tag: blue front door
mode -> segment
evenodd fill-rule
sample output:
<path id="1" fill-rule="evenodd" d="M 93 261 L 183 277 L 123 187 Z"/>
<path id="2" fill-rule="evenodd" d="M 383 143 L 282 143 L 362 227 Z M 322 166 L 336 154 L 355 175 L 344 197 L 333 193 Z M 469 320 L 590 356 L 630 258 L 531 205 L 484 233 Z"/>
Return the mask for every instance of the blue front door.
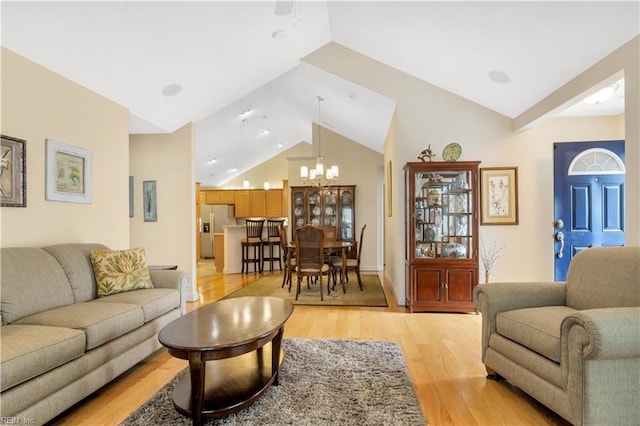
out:
<path id="1" fill-rule="evenodd" d="M 600 141 L 596 142 L 567 142 L 554 144 L 554 202 L 555 224 L 554 277 L 555 281 L 564 281 L 571 259 L 579 252 L 587 248 L 597 246 L 623 246 L 625 241 L 624 228 L 624 141 Z"/>

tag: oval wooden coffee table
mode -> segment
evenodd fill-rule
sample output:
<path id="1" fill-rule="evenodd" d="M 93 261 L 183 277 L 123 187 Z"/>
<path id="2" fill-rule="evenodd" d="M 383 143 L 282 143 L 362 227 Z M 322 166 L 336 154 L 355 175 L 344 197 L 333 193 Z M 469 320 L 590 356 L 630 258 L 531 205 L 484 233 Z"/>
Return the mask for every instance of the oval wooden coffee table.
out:
<path id="1" fill-rule="evenodd" d="M 273 384 L 278 385 L 279 367 L 282 359 L 281 346 L 285 323 L 293 311 L 292 303 L 282 298 L 270 297 L 239 297 L 219 301 L 199 308 L 166 325 L 160 332 L 158 338 L 172 356 L 189 361 L 189 373 L 178 382 L 173 393 L 174 406 L 181 414 L 192 417 L 194 425 L 201 425 L 202 419 L 228 415 L 252 404 Z"/>

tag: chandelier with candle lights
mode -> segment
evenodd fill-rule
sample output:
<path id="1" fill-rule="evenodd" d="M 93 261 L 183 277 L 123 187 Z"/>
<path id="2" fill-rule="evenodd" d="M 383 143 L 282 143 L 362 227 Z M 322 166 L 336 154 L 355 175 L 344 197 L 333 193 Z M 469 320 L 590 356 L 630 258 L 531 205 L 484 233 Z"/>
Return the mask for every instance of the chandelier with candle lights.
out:
<path id="1" fill-rule="evenodd" d="M 333 165 L 326 168 L 324 158 L 321 152 L 321 104 L 325 99 L 317 95 L 318 103 L 318 154 L 315 165 L 310 167 L 306 166 L 302 166 L 300 170 L 300 175 L 305 185 L 310 185 L 316 187 L 321 187 L 330 186 L 336 182 L 339 175 L 338 165 Z"/>

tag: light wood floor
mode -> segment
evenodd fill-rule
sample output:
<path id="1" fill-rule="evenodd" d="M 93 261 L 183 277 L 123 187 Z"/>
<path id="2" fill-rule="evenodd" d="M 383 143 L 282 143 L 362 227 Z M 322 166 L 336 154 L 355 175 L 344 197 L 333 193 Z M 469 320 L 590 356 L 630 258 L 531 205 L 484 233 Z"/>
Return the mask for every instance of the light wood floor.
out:
<path id="1" fill-rule="evenodd" d="M 395 304 L 390 292 L 385 287 L 389 308 L 338 307 L 296 306 L 285 327 L 285 337 L 318 338 L 340 338 L 364 340 L 383 340 L 397 342 L 401 347 L 424 414 L 430 425 L 567 425 L 562 419 L 516 388 L 504 383 L 498 383 L 485 379 L 485 371 L 480 359 L 481 315 L 465 314 L 408 314 L 403 306 Z M 179 371 L 187 365 L 185 361 L 176 359 L 161 350 L 56 419 L 51 423 L 63 425 L 116 425 L 150 397 Z M 212 262 L 206 261 L 199 264 L 197 282 L 200 300 L 189 304 L 188 310 L 215 301 L 234 291 L 255 281 L 260 275 L 216 274 Z"/>

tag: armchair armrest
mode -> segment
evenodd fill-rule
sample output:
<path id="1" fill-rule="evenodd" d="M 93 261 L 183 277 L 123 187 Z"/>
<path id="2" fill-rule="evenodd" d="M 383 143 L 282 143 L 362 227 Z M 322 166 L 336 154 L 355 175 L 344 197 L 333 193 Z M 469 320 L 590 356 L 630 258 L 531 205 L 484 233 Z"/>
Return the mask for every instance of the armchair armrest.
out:
<path id="1" fill-rule="evenodd" d="M 611 359 L 640 357 L 640 307 L 625 307 L 623 308 L 608 308 L 577 311 L 564 319 L 562 325 L 561 336 L 562 354 L 568 354 L 568 348 L 571 343 L 570 334 L 575 326 L 583 329 L 579 340 L 582 344 L 582 359 Z"/>
<path id="2" fill-rule="evenodd" d="M 483 284 L 474 288 L 473 295 L 474 302 L 483 315 L 487 315 L 493 319 L 497 313 L 516 309 L 549 306 L 563 306 L 566 302 L 566 285 L 559 283 L 535 282 L 521 283 L 499 283 Z"/>
<path id="3" fill-rule="evenodd" d="M 483 361 L 489 342 L 490 335 L 496 332 L 496 318 L 498 313 L 516 309 L 547 306 L 564 306 L 566 301 L 566 285 L 557 283 L 530 282 L 522 283 L 499 283 L 483 284 L 474 288 L 473 299 L 476 306 L 482 315 L 482 357 Z"/>
<path id="4" fill-rule="evenodd" d="M 190 282 L 188 274 L 182 271 L 174 270 L 149 270 L 154 287 L 159 288 L 166 288 L 178 290 L 180 295 L 180 309 L 183 316 L 186 312 L 186 304 L 187 288 Z"/>

